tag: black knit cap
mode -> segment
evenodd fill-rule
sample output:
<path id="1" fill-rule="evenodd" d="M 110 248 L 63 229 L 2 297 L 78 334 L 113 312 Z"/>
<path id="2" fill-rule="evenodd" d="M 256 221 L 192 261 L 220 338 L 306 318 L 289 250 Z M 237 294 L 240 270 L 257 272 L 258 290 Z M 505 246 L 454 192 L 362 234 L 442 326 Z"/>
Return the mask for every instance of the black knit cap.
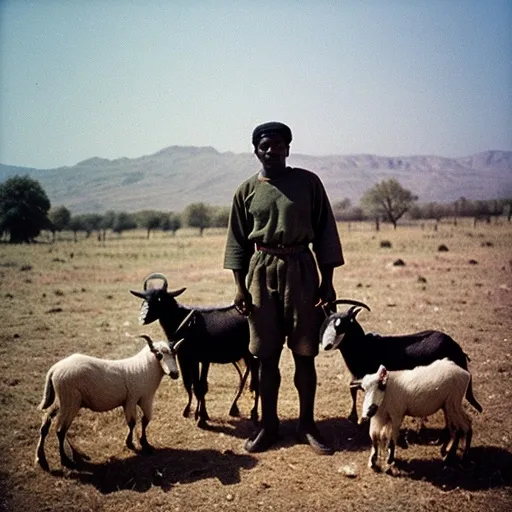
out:
<path id="1" fill-rule="evenodd" d="M 282 136 L 285 141 L 289 146 L 292 140 L 292 133 L 290 128 L 286 125 L 280 122 L 268 122 L 257 126 L 253 131 L 252 138 L 252 143 L 256 147 L 260 139 L 264 136 L 272 134 L 278 134 Z"/>

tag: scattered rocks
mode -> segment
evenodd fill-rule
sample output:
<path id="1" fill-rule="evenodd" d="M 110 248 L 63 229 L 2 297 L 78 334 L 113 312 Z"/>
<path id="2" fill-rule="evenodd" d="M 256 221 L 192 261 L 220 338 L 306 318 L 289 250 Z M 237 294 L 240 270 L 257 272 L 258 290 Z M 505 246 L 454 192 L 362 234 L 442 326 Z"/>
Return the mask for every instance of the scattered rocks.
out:
<path id="1" fill-rule="evenodd" d="M 55 307 L 46 311 L 46 313 L 59 313 L 63 311 L 64 310 L 60 307 Z"/>
<path id="2" fill-rule="evenodd" d="M 348 478 L 356 478 L 358 475 L 357 468 L 352 464 L 348 464 L 338 468 L 338 472 L 342 474 L 344 476 Z"/>

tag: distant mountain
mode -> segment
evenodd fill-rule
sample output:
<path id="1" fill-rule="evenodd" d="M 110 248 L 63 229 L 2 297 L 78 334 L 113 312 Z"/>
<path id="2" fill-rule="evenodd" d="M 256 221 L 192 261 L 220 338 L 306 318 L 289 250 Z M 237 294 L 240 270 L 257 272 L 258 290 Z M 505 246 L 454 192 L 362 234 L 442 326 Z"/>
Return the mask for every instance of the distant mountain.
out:
<path id="1" fill-rule="evenodd" d="M 13 175 L 28 175 L 39 181 L 47 193 L 53 206 L 66 206 L 74 213 L 102 213 L 108 210 L 132 212 L 147 209 L 181 212 L 191 202 L 204 202 L 214 205 L 229 205 L 234 191 L 238 184 L 258 170 L 258 162 L 253 154 L 220 153 L 211 147 L 193 147 L 171 146 L 151 155 L 111 160 L 95 157 L 80 162 L 74 166 L 51 169 L 36 169 L 0 164 L 0 182 Z M 310 169 L 320 176 L 333 203 L 348 197 L 355 205 L 367 189 L 383 179 L 394 178 L 419 197 L 420 202 L 450 202 L 462 197 L 473 200 L 512 197 L 512 151 L 487 151 L 482 153 L 455 159 L 436 156 L 387 157 L 372 155 L 349 155 L 311 156 L 293 153 L 288 160 L 289 165 Z"/>

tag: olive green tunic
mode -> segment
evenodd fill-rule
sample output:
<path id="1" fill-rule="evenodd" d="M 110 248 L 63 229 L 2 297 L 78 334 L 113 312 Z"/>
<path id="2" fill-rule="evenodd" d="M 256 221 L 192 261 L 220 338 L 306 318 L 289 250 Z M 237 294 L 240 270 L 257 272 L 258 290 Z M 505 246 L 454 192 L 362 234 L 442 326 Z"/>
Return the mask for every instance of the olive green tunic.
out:
<path id="1" fill-rule="evenodd" d="M 317 265 L 341 266 L 344 262 L 341 245 L 331 207 L 323 185 L 317 175 L 307 170 L 296 168 L 287 168 L 287 172 L 272 180 L 252 176 L 238 187 L 233 199 L 225 251 L 224 268 L 235 270 L 248 269 L 247 285 L 252 297 L 254 306 L 249 319 L 251 334 L 250 352 L 261 357 L 270 356 L 281 350 L 286 337 L 290 348 L 299 355 L 316 355 L 318 351 L 318 331 L 322 317 L 319 308 L 314 308 L 317 298 L 319 279 Z M 266 246 L 311 246 L 317 261 L 309 249 L 293 254 L 278 256 L 254 249 L 256 243 Z"/>

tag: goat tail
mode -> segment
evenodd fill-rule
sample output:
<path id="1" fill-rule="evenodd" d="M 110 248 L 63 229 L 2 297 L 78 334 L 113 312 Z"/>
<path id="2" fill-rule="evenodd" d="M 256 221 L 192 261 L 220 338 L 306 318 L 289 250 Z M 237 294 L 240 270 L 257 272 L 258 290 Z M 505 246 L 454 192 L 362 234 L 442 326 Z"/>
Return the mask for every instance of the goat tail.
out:
<path id="1" fill-rule="evenodd" d="M 483 410 L 482 406 L 480 404 L 476 399 L 473 393 L 472 386 L 472 377 L 471 375 L 469 382 L 468 387 L 467 387 L 465 396 L 468 401 L 477 411 L 481 413 Z"/>
<path id="2" fill-rule="evenodd" d="M 465 352 L 464 351 L 464 355 L 467 361 L 470 362 L 471 360 L 470 356 Z"/>
<path id="3" fill-rule="evenodd" d="M 41 402 L 38 407 L 38 409 L 43 410 L 47 409 L 49 407 L 54 403 L 55 399 L 55 391 L 53 383 L 53 372 L 51 369 L 47 374 L 46 378 L 44 391 L 43 398 Z"/>

